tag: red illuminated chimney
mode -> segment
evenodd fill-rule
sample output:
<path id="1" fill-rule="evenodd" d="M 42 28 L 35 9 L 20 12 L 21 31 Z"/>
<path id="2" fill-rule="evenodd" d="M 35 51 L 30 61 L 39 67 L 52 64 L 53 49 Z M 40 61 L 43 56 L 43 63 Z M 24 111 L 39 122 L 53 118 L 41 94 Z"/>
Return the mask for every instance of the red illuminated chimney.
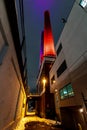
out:
<path id="1" fill-rule="evenodd" d="M 44 44 L 43 55 L 46 56 L 51 56 L 55 57 L 56 55 L 54 47 L 54 42 L 52 33 L 50 20 L 50 16 L 48 11 L 45 11 L 44 16 L 45 20 L 44 18 Z"/>

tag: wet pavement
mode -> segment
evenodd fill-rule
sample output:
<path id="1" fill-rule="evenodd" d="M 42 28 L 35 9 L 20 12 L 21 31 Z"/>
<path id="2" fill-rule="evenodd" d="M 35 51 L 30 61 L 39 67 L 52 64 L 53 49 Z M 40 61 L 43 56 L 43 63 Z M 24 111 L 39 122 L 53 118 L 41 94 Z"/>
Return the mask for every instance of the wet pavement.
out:
<path id="1" fill-rule="evenodd" d="M 35 122 L 29 122 L 25 124 L 25 130 L 62 130 L 64 129 L 60 128 L 62 126 L 57 125 L 53 125 L 47 124 L 43 122 L 39 122 L 33 121 Z"/>

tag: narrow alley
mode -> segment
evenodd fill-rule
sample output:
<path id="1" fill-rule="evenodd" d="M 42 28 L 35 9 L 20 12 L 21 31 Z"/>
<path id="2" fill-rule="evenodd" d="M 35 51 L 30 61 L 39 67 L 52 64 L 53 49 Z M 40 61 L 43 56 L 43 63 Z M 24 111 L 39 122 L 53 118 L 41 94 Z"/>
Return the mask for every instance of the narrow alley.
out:
<path id="1" fill-rule="evenodd" d="M 59 122 L 56 123 L 56 121 L 43 118 L 41 118 L 35 115 L 34 112 L 30 112 L 32 113 L 28 113 L 28 115 L 20 120 L 15 129 L 14 127 L 13 130 L 63 130 L 61 127 L 61 123 Z"/>
<path id="2" fill-rule="evenodd" d="M 0 130 L 87 130 L 87 26 L 87 0 L 0 0 Z"/>

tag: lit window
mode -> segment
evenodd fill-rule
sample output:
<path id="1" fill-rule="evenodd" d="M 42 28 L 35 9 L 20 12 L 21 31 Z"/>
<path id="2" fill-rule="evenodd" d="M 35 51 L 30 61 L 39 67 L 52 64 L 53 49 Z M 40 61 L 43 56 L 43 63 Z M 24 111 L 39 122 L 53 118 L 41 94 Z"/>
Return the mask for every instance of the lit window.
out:
<path id="1" fill-rule="evenodd" d="M 63 95 L 66 97 L 68 95 L 67 88 L 65 86 L 63 89 Z"/>
<path id="2" fill-rule="evenodd" d="M 73 89 L 71 84 L 68 84 L 67 87 L 69 97 L 71 96 L 75 96 L 74 95 Z"/>
<path id="3" fill-rule="evenodd" d="M 84 9 L 87 5 L 87 0 L 81 0 L 80 3 L 80 4 Z"/>
<path id="4" fill-rule="evenodd" d="M 63 99 L 74 96 L 74 94 L 73 89 L 71 84 L 69 84 L 65 86 L 59 91 L 60 95 L 60 98 Z"/>
<path id="5" fill-rule="evenodd" d="M 62 88 L 60 91 L 60 95 L 61 99 L 64 99 L 64 94 Z"/>

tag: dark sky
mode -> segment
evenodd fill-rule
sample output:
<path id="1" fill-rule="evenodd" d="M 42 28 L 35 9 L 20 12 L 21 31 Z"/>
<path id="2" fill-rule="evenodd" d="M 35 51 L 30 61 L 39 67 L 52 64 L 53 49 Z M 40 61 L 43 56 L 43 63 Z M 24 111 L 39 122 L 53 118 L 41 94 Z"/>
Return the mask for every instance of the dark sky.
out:
<path id="1" fill-rule="evenodd" d="M 64 26 L 64 24 L 61 19 L 63 18 L 67 19 L 67 18 L 69 14 L 74 1 L 76 0 L 24 0 L 24 8 L 25 26 L 26 37 L 27 51 L 27 56 L 28 74 L 28 85 L 30 86 L 30 90 L 31 92 L 35 90 L 33 89 L 36 89 L 36 81 L 39 69 L 39 57 L 40 51 L 41 37 L 41 33 L 44 28 L 44 12 L 45 10 L 49 10 L 50 14 L 50 18 L 51 24 L 54 40 L 54 42 L 55 46 L 59 38 L 61 32 Z"/>

